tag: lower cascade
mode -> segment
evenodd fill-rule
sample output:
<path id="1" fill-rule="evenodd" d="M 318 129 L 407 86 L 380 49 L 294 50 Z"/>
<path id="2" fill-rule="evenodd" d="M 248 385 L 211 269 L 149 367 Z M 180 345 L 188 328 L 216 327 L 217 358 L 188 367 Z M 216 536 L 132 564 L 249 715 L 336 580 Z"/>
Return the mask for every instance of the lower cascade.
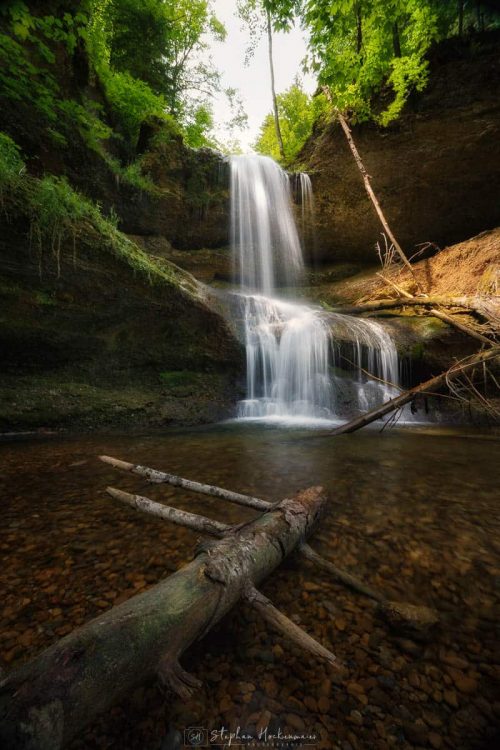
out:
<path id="1" fill-rule="evenodd" d="M 339 420 L 359 411 L 365 411 L 396 395 L 400 369 L 396 348 L 387 328 L 375 321 L 332 313 L 278 296 L 278 286 L 292 287 L 300 282 L 304 267 L 301 247 L 292 211 L 288 175 L 271 158 L 255 155 L 231 157 L 231 235 L 235 272 L 238 280 L 246 349 L 246 398 L 238 404 L 238 418 L 254 419 Z M 310 186 L 310 181 L 301 180 L 300 184 Z"/>

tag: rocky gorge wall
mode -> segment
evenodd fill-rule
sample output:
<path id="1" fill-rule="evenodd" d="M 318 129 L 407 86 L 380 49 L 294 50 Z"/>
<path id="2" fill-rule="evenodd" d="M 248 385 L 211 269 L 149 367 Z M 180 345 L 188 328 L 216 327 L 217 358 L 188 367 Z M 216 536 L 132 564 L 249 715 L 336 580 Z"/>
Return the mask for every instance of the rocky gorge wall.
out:
<path id="1" fill-rule="evenodd" d="M 379 200 L 394 232 L 410 256 L 417 250 L 419 243 L 431 242 L 441 247 L 466 239 L 481 231 L 500 226 L 500 34 L 493 33 L 460 44 L 454 39 L 437 47 L 431 58 L 429 84 L 424 93 L 413 96 L 399 120 L 385 129 L 369 123 L 352 126 L 352 133 Z M 336 123 L 318 126 L 299 156 L 300 164 L 311 174 L 316 202 L 315 221 L 308 226 L 308 244 L 319 262 L 353 261 L 377 263 L 375 245 L 381 238 L 380 223 L 366 194 L 361 177 L 340 126 Z"/>

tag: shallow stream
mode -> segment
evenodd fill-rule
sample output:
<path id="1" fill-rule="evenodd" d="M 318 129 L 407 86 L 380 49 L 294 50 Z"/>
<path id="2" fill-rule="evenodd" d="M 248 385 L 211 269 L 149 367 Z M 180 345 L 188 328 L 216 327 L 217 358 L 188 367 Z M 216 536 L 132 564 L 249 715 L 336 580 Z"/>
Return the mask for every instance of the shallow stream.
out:
<path id="1" fill-rule="evenodd" d="M 493 748 L 495 698 L 493 687 L 495 652 L 495 582 L 499 575 L 498 441 L 478 434 L 429 429 L 370 431 L 334 438 L 310 432 L 237 423 L 192 430 L 180 430 L 145 436 L 98 436 L 0 444 L 2 509 L 1 548 L 0 663 L 9 670 L 95 615 L 162 579 L 191 557 L 197 538 L 195 533 L 140 514 L 108 498 L 103 489 L 109 484 L 225 521 L 250 519 L 254 512 L 172 488 L 148 486 L 139 478 L 121 474 L 95 459 L 102 453 L 275 501 L 303 487 L 322 484 L 330 491 L 330 513 L 310 544 L 341 567 L 355 572 L 393 598 L 436 607 L 443 621 L 434 639 L 426 644 L 395 638 L 375 615 L 371 602 L 345 589 L 300 559 L 289 560 L 262 588 L 272 601 L 339 656 L 349 669 L 348 684 L 336 685 L 325 665 L 303 654 L 269 629 L 244 605 L 227 616 L 215 630 L 186 654 L 183 665 L 203 680 L 203 688 L 187 703 L 163 696 L 154 684 L 137 690 L 130 699 L 97 722 L 71 748 L 167 749 L 167 728 L 239 726 L 253 732 L 259 726 L 317 733 L 320 747 L 348 749 L 399 747 Z"/>

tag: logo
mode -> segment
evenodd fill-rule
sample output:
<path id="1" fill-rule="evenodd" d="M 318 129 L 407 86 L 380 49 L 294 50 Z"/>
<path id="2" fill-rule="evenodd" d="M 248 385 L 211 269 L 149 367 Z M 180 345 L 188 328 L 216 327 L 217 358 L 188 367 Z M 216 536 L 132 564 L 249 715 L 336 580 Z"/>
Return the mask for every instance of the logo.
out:
<path id="1" fill-rule="evenodd" d="M 190 727 L 184 730 L 184 745 L 190 747 L 208 747 L 208 732 L 205 728 L 197 727 Z"/>

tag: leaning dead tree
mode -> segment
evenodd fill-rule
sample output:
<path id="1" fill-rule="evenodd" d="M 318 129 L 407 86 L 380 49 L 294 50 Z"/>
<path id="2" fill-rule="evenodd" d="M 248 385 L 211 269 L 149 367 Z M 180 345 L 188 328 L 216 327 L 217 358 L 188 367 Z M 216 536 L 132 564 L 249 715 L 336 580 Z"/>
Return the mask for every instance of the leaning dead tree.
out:
<path id="1" fill-rule="evenodd" d="M 0 684 L 0 742 L 3 750 L 59 750 L 99 714 L 124 697 L 137 685 L 157 675 L 166 686 L 186 700 L 200 682 L 180 666 L 180 657 L 194 641 L 203 637 L 238 601 L 243 600 L 263 617 L 268 624 L 315 657 L 325 659 L 332 669 L 345 672 L 332 652 L 316 641 L 276 608 L 256 587 L 295 549 L 346 584 L 381 604 L 387 619 L 393 625 L 425 630 L 437 622 L 435 613 L 427 608 L 390 602 L 358 580 L 322 558 L 304 543 L 326 509 L 327 500 L 322 488 L 311 488 L 275 504 L 104 456 L 102 460 L 117 468 L 145 478 L 152 483 L 168 483 L 260 510 L 260 514 L 255 520 L 237 525 L 228 525 L 112 488 L 107 491 L 114 498 L 137 509 L 216 538 L 198 546 L 194 560 L 165 580 L 79 628 L 6 677 Z"/>
<path id="2" fill-rule="evenodd" d="M 500 356 L 500 346 L 491 346 L 491 347 L 455 364 L 446 371 L 410 389 L 370 411 L 340 426 L 328 434 L 337 435 L 353 432 L 400 408 L 422 394 L 434 392 L 444 385 L 458 377 L 463 373 L 481 364 Z"/>
<path id="3" fill-rule="evenodd" d="M 366 192 L 375 210 L 385 232 L 404 265 L 408 269 L 412 276 L 417 290 L 420 290 L 420 285 L 415 275 L 413 268 L 401 246 L 393 233 L 372 187 L 370 177 L 365 167 L 355 143 L 349 126 L 345 118 L 338 108 L 334 106 L 330 90 L 327 86 L 323 86 L 322 89 L 325 96 L 329 102 L 333 107 L 335 114 L 341 126 L 357 166 L 361 174 Z"/>

